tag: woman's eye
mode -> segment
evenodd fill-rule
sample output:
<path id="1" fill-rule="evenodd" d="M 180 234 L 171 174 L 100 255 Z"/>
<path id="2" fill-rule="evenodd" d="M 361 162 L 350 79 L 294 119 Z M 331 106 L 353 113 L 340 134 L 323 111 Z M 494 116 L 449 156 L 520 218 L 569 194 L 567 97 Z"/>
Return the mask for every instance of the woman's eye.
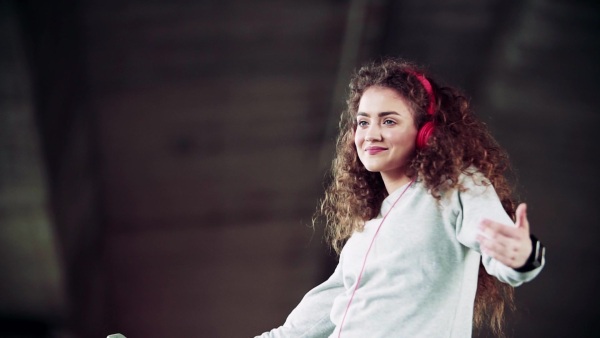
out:
<path id="1" fill-rule="evenodd" d="M 393 120 L 387 119 L 388 120 L 384 120 L 383 124 L 388 125 L 392 125 L 397 123 Z"/>
<path id="2" fill-rule="evenodd" d="M 363 120 L 364 121 L 358 121 L 358 126 L 363 127 L 367 125 L 368 124 L 367 122 Z"/>

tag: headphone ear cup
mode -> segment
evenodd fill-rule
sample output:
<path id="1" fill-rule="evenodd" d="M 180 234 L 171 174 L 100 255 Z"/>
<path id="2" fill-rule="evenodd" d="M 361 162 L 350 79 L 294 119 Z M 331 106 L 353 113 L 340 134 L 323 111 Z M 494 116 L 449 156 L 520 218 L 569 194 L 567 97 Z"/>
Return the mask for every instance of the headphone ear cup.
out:
<path id="1" fill-rule="evenodd" d="M 422 149 L 426 147 L 429 139 L 435 128 L 433 123 L 432 121 L 428 121 L 422 126 L 417 135 L 417 138 L 416 143 L 417 149 Z"/>

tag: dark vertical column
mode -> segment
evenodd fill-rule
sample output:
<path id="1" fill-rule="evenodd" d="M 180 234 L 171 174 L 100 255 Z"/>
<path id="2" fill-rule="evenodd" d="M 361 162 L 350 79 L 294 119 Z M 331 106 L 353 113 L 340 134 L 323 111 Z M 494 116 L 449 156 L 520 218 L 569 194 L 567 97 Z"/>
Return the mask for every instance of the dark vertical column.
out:
<path id="1" fill-rule="evenodd" d="M 107 321 L 104 310 L 106 306 L 104 271 L 102 260 L 103 238 L 102 227 L 103 219 L 98 201 L 101 193 L 97 175 L 99 164 L 95 142 L 94 115 L 88 104 L 88 90 L 85 52 L 85 43 L 82 39 L 80 1 L 66 0 L 46 2 L 24 0 L 16 2 L 19 18 L 19 24 L 22 29 L 24 54 L 22 59 L 27 61 L 31 69 L 32 107 L 41 146 L 39 150 L 44 163 L 49 197 L 48 205 L 52 214 L 54 232 L 64 260 L 65 279 L 69 301 L 67 330 L 82 337 L 103 336 L 110 330 L 104 327 Z"/>
<path id="2" fill-rule="evenodd" d="M 64 266 L 58 248 L 49 205 L 48 183 L 40 140 L 35 124 L 33 96 L 29 68 L 26 60 L 22 33 L 14 1 L 0 1 L 0 87 L 0 272 L 0 337 L 44 337 L 55 331 L 64 324 L 67 312 Z"/>

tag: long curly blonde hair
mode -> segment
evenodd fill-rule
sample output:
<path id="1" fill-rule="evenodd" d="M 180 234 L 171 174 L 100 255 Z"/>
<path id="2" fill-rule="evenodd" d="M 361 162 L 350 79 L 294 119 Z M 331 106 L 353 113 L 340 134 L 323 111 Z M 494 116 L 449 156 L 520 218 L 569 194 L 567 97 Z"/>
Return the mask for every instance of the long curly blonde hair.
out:
<path id="1" fill-rule="evenodd" d="M 438 200 L 449 189 L 459 189 L 458 176 L 470 167 L 475 167 L 486 176 L 494 187 L 507 213 L 514 219 L 516 202 L 512 199 L 512 190 L 506 178 L 510 168 L 507 154 L 492 137 L 486 126 L 473 115 L 467 98 L 456 89 L 446 86 L 441 86 L 429 76 L 425 75 L 432 85 L 435 99 L 435 114 L 429 116 L 426 112 L 430 101 L 430 96 L 415 75 L 426 73 L 414 64 L 400 59 L 388 58 L 363 67 L 355 73 L 350 83 L 346 110 L 341 114 L 340 131 L 336 145 L 336 155 L 332 163 L 331 180 L 317 214 L 325 219 L 326 236 L 337 254 L 354 231 L 361 231 L 366 221 L 377 216 L 387 192 L 380 174 L 367 171 L 360 161 L 354 143 L 357 110 L 362 95 L 368 87 L 379 86 L 393 89 L 404 98 L 412 110 L 417 130 L 428 121 L 432 121 L 436 127 L 425 148 L 416 150 L 408 168 L 408 175 L 423 181 L 425 185 Z M 514 309 L 513 288 L 489 275 L 480 263 L 477 293 L 474 308 L 474 326 L 477 330 L 486 326 L 499 337 L 503 336 L 503 325 L 506 308 Z"/>

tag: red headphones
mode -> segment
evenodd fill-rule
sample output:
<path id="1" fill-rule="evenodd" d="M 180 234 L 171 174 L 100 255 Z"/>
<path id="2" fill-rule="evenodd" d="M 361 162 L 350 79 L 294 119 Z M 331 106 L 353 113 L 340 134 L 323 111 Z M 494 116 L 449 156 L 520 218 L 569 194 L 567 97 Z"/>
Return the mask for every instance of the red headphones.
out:
<path id="1" fill-rule="evenodd" d="M 417 73 L 413 71 L 408 71 L 408 73 L 414 75 L 419 81 L 423 86 L 427 93 L 429 97 L 429 104 L 427 108 L 427 114 L 433 116 L 435 111 L 435 97 L 433 93 L 433 89 L 431 83 L 426 79 L 424 75 Z M 416 143 L 417 148 L 420 149 L 425 148 L 429 139 L 435 128 L 432 121 L 428 121 L 421 127 L 418 133 Z"/>

